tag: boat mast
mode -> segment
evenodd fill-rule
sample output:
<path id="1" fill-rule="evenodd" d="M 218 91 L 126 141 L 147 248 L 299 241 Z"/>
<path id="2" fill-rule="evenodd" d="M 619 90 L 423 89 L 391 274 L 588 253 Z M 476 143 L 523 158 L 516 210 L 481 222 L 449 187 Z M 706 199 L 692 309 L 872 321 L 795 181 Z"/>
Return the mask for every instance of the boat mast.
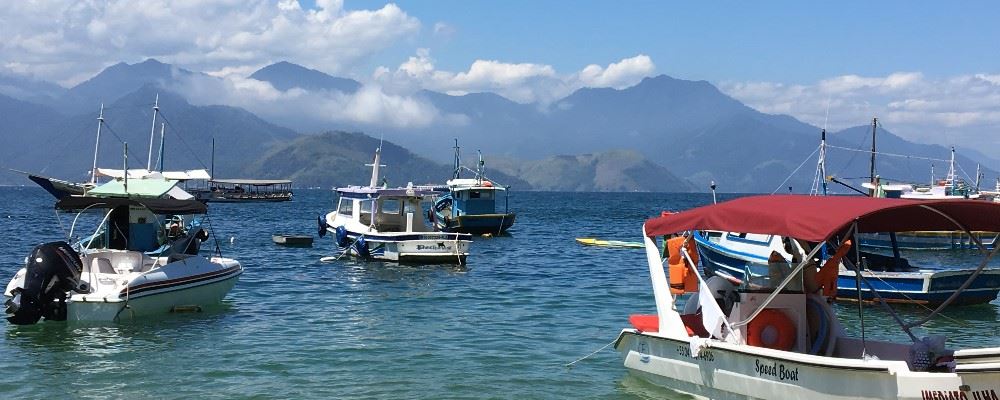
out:
<path id="1" fill-rule="evenodd" d="M 455 137 L 454 156 L 454 164 L 453 179 L 460 179 L 460 149 L 458 145 L 458 141 Z"/>
<path id="2" fill-rule="evenodd" d="M 950 157 L 948 173 L 946 179 L 946 184 L 952 188 L 953 190 L 957 188 L 957 184 L 955 174 L 955 152 L 954 147 L 951 147 L 951 153 Z"/>
<path id="3" fill-rule="evenodd" d="M 128 159 L 127 141 L 123 145 L 123 179 L 124 191 L 127 196 L 128 193 L 128 164 L 127 157 Z"/>
<path id="4" fill-rule="evenodd" d="M 156 121 L 158 110 L 158 92 L 155 99 L 153 110 L 154 112 L 152 121 L 150 139 L 148 152 L 147 163 L 147 171 L 151 170 L 151 158 L 152 152 L 153 142 L 155 135 L 155 129 Z"/>
<path id="5" fill-rule="evenodd" d="M 380 165 L 381 149 L 381 142 L 379 146 L 376 150 L 373 164 L 366 164 L 366 166 L 373 166 L 369 187 L 374 189 L 377 185 L 379 173 L 379 168 L 385 165 Z"/>
<path id="6" fill-rule="evenodd" d="M 163 157 L 164 153 L 164 143 L 165 123 L 161 123 L 160 139 L 158 157 L 158 166 L 159 172 L 163 173 L 163 165 L 164 161 Z"/>
<path id="7" fill-rule="evenodd" d="M 871 150 L 870 173 L 870 182 L 873 187 L 869 192 L 870 197 L 874 197 L 877 193 L 877 184 L 875 163 L 876 157 L 876 140 L 877 118 L 873 118 L 872 127 L 872 141 Z"/>
<path id="8" fill-rule="evenodd" d="M 816 174 L 810 193 L 812 195 L 816 195 L 821 194 L 825 196 L 827 195 L 827 188 L 825 163 L 826 151 L 826 132 L 824 128 L 821 132 L 821 139 Z"/>
<path id="9" fill-rule="evenodd" d="M 210 179 L 215 177 L 214 171 L 214 167 L 215 147 L 215 139 L 213 136 L 212 141 L 212 148 L 210 172 Z"/>
<path id="10" fill-rule="evenodd" d="M 96 184 L 96 165 L 98 154 L 99 145 L 101 130 L 104 121 L 103 116 L 103 108 L 104 106 L 102 102 L 98 119 L 99 123 L 97 133 L 97 137 L 95 142 L 95 146 L 92 171 L 90 183 L 92 184 Z"/>
<path id="11" fill-rule="evenodd" d="M 477 184 L 481 185 L 484 178 L 485 165 L 481 151 L 482 150 L 477 150 L 479 158 L 478 166 L 477 167 L 476 178 L 478 183 Z"/>

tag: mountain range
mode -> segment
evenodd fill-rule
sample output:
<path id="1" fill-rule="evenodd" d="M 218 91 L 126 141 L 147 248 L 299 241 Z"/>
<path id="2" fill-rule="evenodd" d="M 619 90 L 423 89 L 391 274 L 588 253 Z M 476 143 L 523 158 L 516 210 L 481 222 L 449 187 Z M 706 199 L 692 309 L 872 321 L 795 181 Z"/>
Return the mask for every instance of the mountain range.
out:
<path id="1" fill-rule="evenodd" d="M 8 76 L 0 78 L 0 132 L 7 145 L 0 149 L 0 166 L 40 172 L 67 179 L 80 179 L 91 166 L 99 105 L 105 104 L 99 165 L 119 167 L 123 142 L 129 142 L 130 167 L 144 166 L 148 155 L 153 101 L 159 95 L 160 121 L 166 121 L 165 152 L 166 169 L 211 167 L 213 137 L 217 148 L 214 161 L 218 177 L 289 177 L 305 187 L 368 182 L 362 162 L 369 162 L 377 138 L 344 130 L 375 132 L 389 139 L 384 154 L 398 166 L 385 169 L 391 181 L 438 182 L 450 177 L 451 140 L 458 138 L 464 149 L 482 149 L 495 180 L 523 189 L 597 191 L 700 191 L 713 181 L 729 192 L 770 192 L 791 186 L 801 193 L 812 184 L 815 156 L 820 129 L 787 116 L 761 113 L 728 96 L 708 82 L 677 79 L 663 75 L 647 78 L 627 89 L 584 88 L 548 105 L 516 103 L 492 92 L 452 95 L 423 90 L 412 95 L 443 115 L 460 116 L 462 123 L 437 122 L 413 128 L 354 122 L 328 123 L 322 128 L 313 118 L 265 118 L 238 107 L 222 105 L 192 105 L 178 86 L 186 78 L 221 79 L 149 59 L 137 64 L 114 64 L 92 78 L 66 90 L 47 82 Z M 913 157 L 879 157 L 878 174 L 892 180 L 925 182 L 930 178 L 930 159 L 947 159 L 948 148 L 909 142 L 881 128 L 877 131 L 879 150 Z M 362 83 L 287 62 L 277 62 L 247 76 L 280 90 L 348 96 L 360 91 Z M 871 127 L 862 126 L 829 133 L 828 173 L 848 178 L 868 176 L 867 156 L 861 155 L 870 142 Z M 996 166 L 995 160 L 971 151 L 959 154 L 958 163 L 972 170 L 977 163 L 966 155 L 981 158 L 985 166 Z M 23 183 L 22 177 L 0 174 L 0 182 Z M 933 160 L 939 176 L 946 172 L 946 163 Z"/>

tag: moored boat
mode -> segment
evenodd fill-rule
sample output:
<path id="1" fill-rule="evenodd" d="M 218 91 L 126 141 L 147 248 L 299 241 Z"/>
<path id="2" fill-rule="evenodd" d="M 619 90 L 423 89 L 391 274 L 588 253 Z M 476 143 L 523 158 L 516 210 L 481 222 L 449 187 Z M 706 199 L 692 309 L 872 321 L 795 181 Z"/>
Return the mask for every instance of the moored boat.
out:
<path id="1" fill-rule="evenodd" d="M 455 167 L 453 179 L 447 181 L 448 193 L 441 195 L 435 200 L 433 209 L 427 213 L 437 229 L 442 231 L 478 234 L 500 234 L 506 232 L 515 222 L 516 214 L 508 210 L 509 196 L 507 188 L 497 184 L 485 177 L 483 157 L 480 152 L 478 166 L 474 178 L 461 178 L 461 169 L 459 149 L 456 139 L 455 152 Z M 504 198 L 503 211 L 499 212 L 497 204 L 502 193 Z"/>
<path id="2" fill-rule="evenodd" d="M 89 210 L 102 211 L 103 216 L 93 236 L 75 246 L 59 241 L 38 245 L 32 252 L 25 266 L 19 270 L 7 285 L 5 290 L 7 319 L 13 324 L 32 324 L 41 320 L 96 321 L 115 321 L 176 311 L 198 309 L 218 303 L 235 284 L 243 269 L 237 260 L 222 257 L 216 246 L 216 255 L 205 257 L 200 254 L 200 244 L 210 237 L 208 231 L 199 226 L 173 237 L 168 229 L 172 216 L 204 214 L 207 210 L 199 201 L 152 198 L 115 198 L 70 196 L 56 203 L 57 210 L 85 212 Z M 162 241 L 172 249 L 159 256 L 146 253 L 159 248 Z M 72 237 L 75 222 L 68 236 Z M 105 245 L 94 246 L 99 241 Z"/>
<path id="3" fill-rule="evenodd" d="M 977 271 L 969 269 L 922 268 L 911 264 L 906 258 L 899 258 L 868 252 L 861 252 L 865 267 L 862 271 L 863 276 L 871 282 L 875 290 L 865 287 L 860 288 L 863 301 L 876 301 L 875 289 L 887 302 L 936 305 L 944 301 L 967 279 Z M 743 280 L 768 274 L 769 258 L 775 251 L 787 260 L 793 256 L 784 249 L 784 238 L 778 235 L 708 231 L 692 233 L 707 274 Z M 989 268 L 977 274 L 972 283 L 952 305 L 969 305 L 987 303 L 995 299 L 1000 291 L 1000 269 Z M 858 297 L 858 290 L 855 284 L 854 271 L 842 266 L 838 271 L 836 300 L 855 301 Z M 859 236 L 864 244 L 864 238 L 875 235 L 889 236 L 885 233 L 873 233 Z"/>
<path id="4" fill-rule="evenodd" d="M 383 260 L 404 263 L 424 263 L 465 264 L 471 242 L 471 234 L 444 232 L 437 232 L 424 220 L 423 203 L 428 202 L 441 193 L 437 187 L 409 185 L 395 188 L 377 187 L 381 148 L 376 149 L 371 180 L 369 186 L 353 186 L 337 188 L 338 200 L 337 209 L 319 219 L 319 234 L 333 233 L 339 253 L 364 259 Z"/>
<path id="5" fill-rule="evenodd" d="M 1000 230 L 1000 205 L 984 202 L 953 201 L 915 202 L 904 200 L 855 197 L 755 196 L 728 201 L 645 221 L 643 235 L 657 315 L 629 317 L 633 326 L 622 330 L 614 346 L 623 354 L 625 367 L 640 377 L 675 390 L 713 399 L 773 399 L 777 398 L 860 399 L 996 398 L 1000 389 L 1000 348 L 950 349 L 944 337 L 918 338 L 911 330 L 936 317 L 976 276 L 970 276 L 948 299 L 920 321 L 906 322 L 886 303 L 879 301 L 910 340 L 900 342 L 868 338 L 862 321 L 860 338 L 847 335 L 827 299 L 836 289 L 836 272 L 842 261 L 856 271 L 854 261 L 862 259 L 857 246 L 848 246 L 858 232 L 955 229 L 966 230 Z M 795 263 L 772 263 L 767 275 L 736 284 L 717 276 L 706 280 L 697 268 L 690 236 L 676 236 L 698 230 L 741 232 L 788 237 Z M 825 245 L 834 250 L 832 258 L 818 267 L 812 261 Z M 663 259 L 654 238 L 667 235 L 669 254 Z M 982 248 L 984 259 L 975 270 L 981 273 L 996 251 Z M 679 295 L 691 293 L 682 310 L 676 306 Z M 872 281 L 856 274 L 856 285 L 870 285 Z"/>

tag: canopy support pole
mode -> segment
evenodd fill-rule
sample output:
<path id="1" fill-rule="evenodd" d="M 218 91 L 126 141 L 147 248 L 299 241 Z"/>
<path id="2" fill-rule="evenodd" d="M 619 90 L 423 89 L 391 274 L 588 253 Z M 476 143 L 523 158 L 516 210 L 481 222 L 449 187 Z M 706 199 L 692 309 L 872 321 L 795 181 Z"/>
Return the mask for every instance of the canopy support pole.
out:
<path id="1" fill-rule="evenodd" d="M 819 245 L 813 247 L 809 254 L 801 260 L 799 264 L 791 272 L 775 289 L 747 319 L 730 325 L 737 328 L 746 325 L 751 321 L 773 301 L 783 288 L 784 288 L 794 279 L 819 251 L 824 246 L 817 246 Z"/>
<path id="2" fill-rule="evenodd" d="M 862 347 L 862 358 L 866 358 L 867 354 L 865 324 L 863 310 L 863 305 L 861 287 L 861 281 L 862 279 L 861 270 L 859 266 L 861 262 L 860 245 L 854 247 L 855 251 L 855 257 L 856 263 L 853 265 L 856 276 L 856 286 L 858 306 L 858 313 L 860 324 Z M 851 228 L 852 236 L 857 237 L 858 233 L 858 222 L 856 218 Z M 874 145 L 873 147 L 873 158 L 874 156 Z"/>
<path id="3" fill-rule="evenodd" d="M 965 290 L 966 290 L 979 275 L 993 257 L 1000 250 L 1000 246 L 995 245 L 1000 237 L 999 233 L 994 239 L 994 249 L 989 252 L 977 268 L 961 286 L 953 292 L 951 296 L 942 303 L 927 316 L 915 322 L 910 323 L 904 326 L 904 329 L 919 326 L 927 322 L 933 318 L 949 305 Z M 982 243 L 973 236 L 977 244 L 982 248 Z"/>

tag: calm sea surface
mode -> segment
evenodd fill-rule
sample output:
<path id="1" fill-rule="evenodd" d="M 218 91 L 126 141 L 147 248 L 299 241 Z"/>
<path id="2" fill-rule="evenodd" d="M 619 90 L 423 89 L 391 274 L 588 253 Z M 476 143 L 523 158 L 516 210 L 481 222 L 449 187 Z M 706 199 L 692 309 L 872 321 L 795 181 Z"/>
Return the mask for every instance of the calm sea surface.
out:
<path id="1" fill-rule="evenodd" d="M 569 368 L 563 366 L 608 344 L 626 324 L 629 313 L 654 313 L 655 309 L 642 250 L 583 248 L 572 239 L 591 235 L 608 239 L 639 240 L 642 220 L 665 209 L 679 210 L 707 203 L 711 197 L 697 194 L 512 193 L 510 203 L 519 216 L 509 237 L 476 238 L 467 266 L 403 266 L 345 260 L 325 264 L 318 260 L 334 252 L 330 235 L 306 249 L 281 248 L 271 243 L 272 232 L 315 234 L 316 217 L 334 207 L 330 190 L 298 190 L 294 201 L 280 204 L 210 204 L 210 215 L 224 255 L 240 260 L 246 271 L 222 306 L 196 314 L 181 314 L 114 324 L 88 325 L 49 322 L 23 328 L 2 323 L 0 339 L 0 392 L 5 397 L 138 398 L 542 398 L 679 398 L 675 394 L 628 375 L 617 352 L 607 349 Z M 64 237 L 48 194 L 38 188 L 0 188 L 0 283 L 5 285 L 35 244 Z M 948 335 L 951 345 L 1000 346 L 998 302 L 949 312 L 920 332 Z M 899 331 L 884 312 L 867 307 L 868 336 L 899 337 Z M 910 258 L 935 263 L 971 262 L 967 253 L 943 253 Z M 858 320 L 855 305 L 839 306 L 842 320 L 852 331 Z M 910 319 L 927 313 L 921 308 L 906 308 L 901 313 Z"/>

